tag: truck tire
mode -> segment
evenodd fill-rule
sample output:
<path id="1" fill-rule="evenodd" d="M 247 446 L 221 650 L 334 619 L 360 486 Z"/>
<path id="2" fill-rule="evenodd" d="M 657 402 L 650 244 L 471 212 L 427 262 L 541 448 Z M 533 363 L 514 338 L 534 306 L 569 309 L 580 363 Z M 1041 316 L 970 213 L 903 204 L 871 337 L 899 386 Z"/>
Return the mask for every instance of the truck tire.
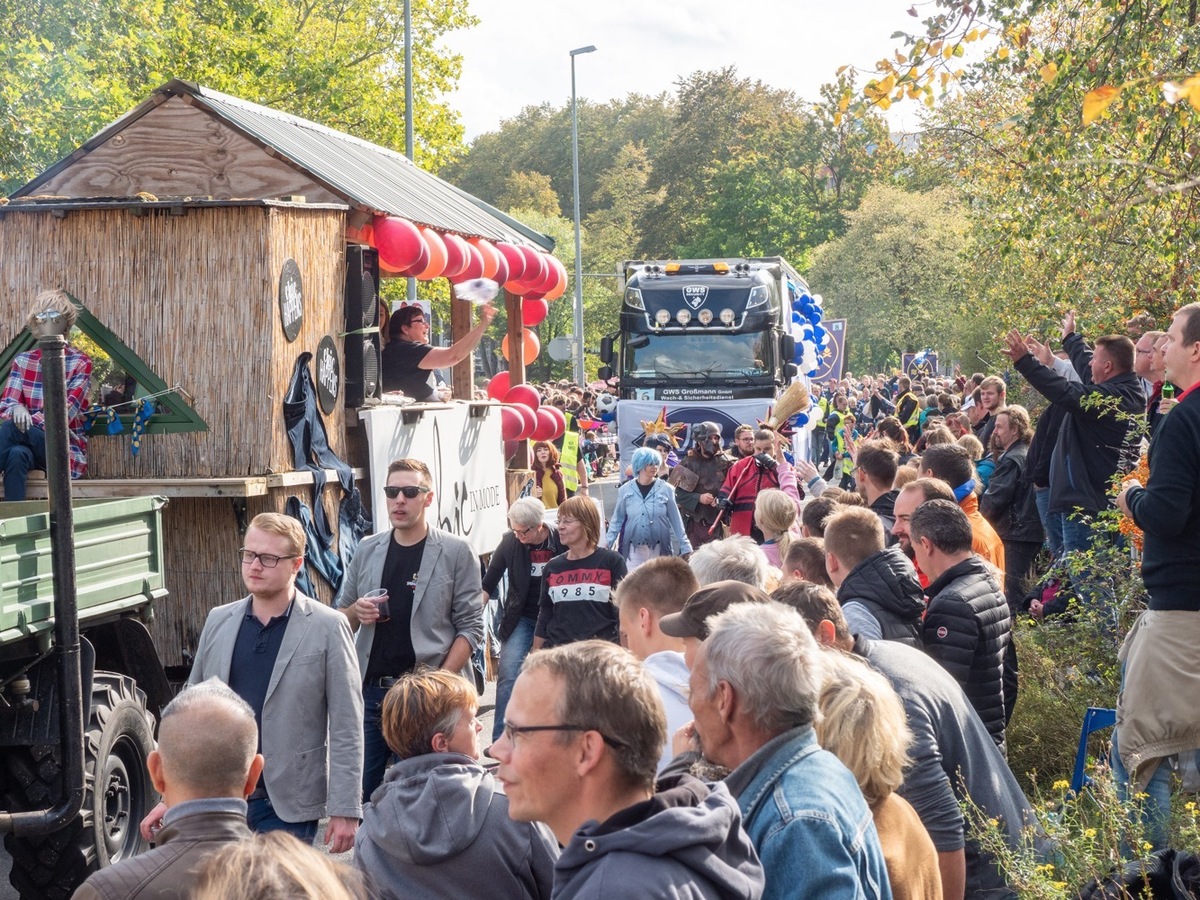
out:
<path id="1" fill-rule="evenodd" d="M 94 676 L 90 717 L 84 736 L 85 788 L 82 809 L 62 830 L 39 837 L 5 836 L 5 845 L 13 859 L 10 881 L 24 900 L 68 900 L 79 885 L 95 870 L 140 853 L 149 847 L 139 834 L 139 823 L 158 801 L 145 766 L 148 755 L 154 748 L 153 717 L 147 710 L 145 696 L 131 677 L 99 671 Z M 10 749 L 6 755 L 6 801 L 8 810 L 44 809 L 58 801 L 62 787 L 62 759 L 58 745 Z"/>

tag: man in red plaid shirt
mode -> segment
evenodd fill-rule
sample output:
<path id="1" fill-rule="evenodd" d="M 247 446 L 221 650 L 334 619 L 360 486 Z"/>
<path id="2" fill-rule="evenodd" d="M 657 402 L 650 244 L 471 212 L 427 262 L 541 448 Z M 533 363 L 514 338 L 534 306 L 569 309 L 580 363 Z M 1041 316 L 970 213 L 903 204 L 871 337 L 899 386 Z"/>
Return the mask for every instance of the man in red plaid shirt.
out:
<path id="1" fill-rule="evenodd" d="M 5 501 L 25 500 L 27 475 L 30 469 L 46 469 L 44 402 L 40 348 L 18 354 L 14 360 L 0 402 L 0 468 L 3 472 Z M 86 354 L 69 346 L 65 349 L 65 365 L 71 477 L 78 478 L 86 472 L 87 439 L 83 432 L 93 362 Z M 37 316 L 55 312 L 65 319 L 69 328 L 74 324 L 77 314 L 74 305 L 63 291 L 44 291 L 38 295 L 29 314 L 28 325 L 33 331 Z"/>

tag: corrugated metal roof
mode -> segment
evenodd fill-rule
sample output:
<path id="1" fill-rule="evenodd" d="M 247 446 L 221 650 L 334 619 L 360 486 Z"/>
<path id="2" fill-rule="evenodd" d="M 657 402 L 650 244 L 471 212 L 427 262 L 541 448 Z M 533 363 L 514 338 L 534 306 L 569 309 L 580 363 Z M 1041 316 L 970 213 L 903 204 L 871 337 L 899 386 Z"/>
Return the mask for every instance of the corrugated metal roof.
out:
<path id="1" fill-rule="evenodd" d="M 170 97 L 178 96 L 203 109 L 308 174 L 353 205 L 375 212 L 396 215 L 438 230 L 553 249 L 555 240 L 526 226 L 466 192 L 416 166 L 402 154 L 318 124 L 185 81 L 174 80 L 155 91 L 154 95 L 97 134 L 69 156 L 11 195 L 16 198 L 33 192 L 41 182 L 63 170 L 85 153 L 103 143 Z"/>

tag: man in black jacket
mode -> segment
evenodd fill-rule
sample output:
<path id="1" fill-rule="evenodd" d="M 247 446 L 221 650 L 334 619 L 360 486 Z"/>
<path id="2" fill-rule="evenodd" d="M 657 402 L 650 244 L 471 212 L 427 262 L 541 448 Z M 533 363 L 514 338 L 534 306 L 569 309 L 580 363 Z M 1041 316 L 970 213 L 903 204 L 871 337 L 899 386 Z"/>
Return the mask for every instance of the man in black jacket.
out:
<path id="1" fill-rule="evenodd" d="M 965 513 L 952 501 L 932 500 L 917 507 L 909 521 L 909 534 L 919 567 L 931 580 L 927 592 L 929 602 L 922 634 L 925 650 L 959 682 L 1002 753 L 1005 746 L 1005 715 L 1003 677 L 1003 662 L 1011 631 L 1011 618 L 1006 600 L 989 566 L 972 551 L 972 529 Z"/>
<path id="2" fill-rule="evenodd" d="M 539 499 L 525 497 L 513 502 L 508 513 L 510 531 L 505 534 L 493 555 L 482 582 L 484 606 L 495 595 L 506 572 L 508 576 L 508 589 L 500 618 L 498 633 L 502 646 L 500 654 L 493 733 L 494 742 L 503 731 L 505 710 L 514 684 L 525 658 L 531 650 L 538 613 L 543 568 L 549 560 L 565 551 L 556 529 L 544 522 L 545 508 Z"/>
<path id="3" fill-rule="evenodd" d="M 898 466 L 899 455 L 892 443 L 885 440 L 869 440 L 860 442 L 855 460 L 856 466 L 856 491 L 867 501 L 867 505 L 880 519 L 887 544 L 892 545 L 896 542 L 891 530 L 895 522 L 894 507 L 899 491 L 891 489 Z"/>
<path id="4" fill-rule="evenodd" d="M 826 521 L 824 544 L 827 571 L 834 585 L 845 616 L 853 633 L 868 639 L 896 640 L 911 646 L 920 646 L 921 617 L 925 608 L 922 589 L 913 565 L 898 546 L 885 549 L 883 529 L 877 515 L 868 509 L 850 506 L 837 512 Z"/>
<path id="5" fill-rule="evenodd" d="M 1139 433 L 1135 419 L 1145 413 L 1145 397 L 1139 377 L 1133 372 L 1134 350 L 1132 342 L 1125 336 L 1109 335 L 1097 339 L 1094 351 L 1088 349 L 1075 329 L 1074 311 L 1065 316 L 1062 327 L 1063 344 L 1082 383 L 1071 383 L 1030 356 L 1025 337 L 1015 330 L 1008 334 L 1006 352 L 1022 375 L 1053 405 L 1067 411 L 1052 454 L 1049 489 L 1049 529 L 1060 523 L 1064 552 L 1087 550 L 1091 542 L 1090 519 L 1108 506 L 1109 483 L 1117 472 L 1128 472 L 1136 464 Z"/>
<path id="6" fill-rule="evenodd" d="M 1195 586 L 1200 578 L 1200 304 L 1190 303 L 1176 312 L 1167 335 L 1164 356 L 1166 380 L 1184 389 L 1164 417 L 1150 444 L 1148 485 L 1129 479 L 1116 503 L 1144 532 L 1142 576 L 1151 600 L 1128 635 L 1120 655 L 1124 668 L 1113 749 L 1114 771 L 1119 781 L 1149 795 L 1146 806 L 1147 836 L 1157 849 L 1166 845 L 1170 817 L 1171 775 L 1165 758 L 1178 752 L 1181 762 L 1200 762 L 1200 710 L 1195 701 L 1200 685 L 1200 594 Z"/>

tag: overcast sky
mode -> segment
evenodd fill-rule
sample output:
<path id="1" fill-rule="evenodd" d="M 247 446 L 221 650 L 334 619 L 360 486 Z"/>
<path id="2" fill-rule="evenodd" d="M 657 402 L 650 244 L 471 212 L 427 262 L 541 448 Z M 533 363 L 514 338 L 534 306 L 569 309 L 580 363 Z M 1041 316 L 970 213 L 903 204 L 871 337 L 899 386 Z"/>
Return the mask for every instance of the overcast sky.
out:
<path id="1" fill-rule="evenodd" d="M 576 0 L 470 0 L 470 11 L 481 21 L 475 28 L 449 35 L 444 42 L 464 59 L 459 89 L 449 100 L 461 113 L 468 142 L 529 105 L 570 103 L 570 49 L 595 44 L 597 52 L 576 57 L 577 95 L 600 102 L 636 92 L 651 95 L 673 90 L 676 80 L 697 70 L 736 66 L 738 73 L 815 101 L 821 84 L 833 80 L 840 65 L 853 64 L 867 69 L 900 44 L 889 37 L 897 30 L 912 31 L 919 21 L 906 13 L 912 0 Z M 911 128 L 916 122 L 914 102 L 905 102 L 894 108 L 898 114 L 888 117 L 894 128 Z"/>

